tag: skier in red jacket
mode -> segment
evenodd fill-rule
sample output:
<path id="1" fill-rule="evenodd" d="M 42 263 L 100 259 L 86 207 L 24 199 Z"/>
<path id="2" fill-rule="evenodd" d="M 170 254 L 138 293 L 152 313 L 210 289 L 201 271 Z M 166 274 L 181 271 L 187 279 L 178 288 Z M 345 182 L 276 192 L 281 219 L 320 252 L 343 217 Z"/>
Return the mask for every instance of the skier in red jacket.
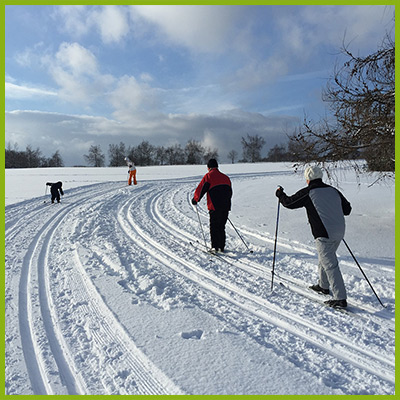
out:
<path id="1" fill-rule="evenodd" d="M 218 162 L 214 159 L 210 159 L 207 164 L 208 172 L 202 179 L 196 189 L 191 204 L 196 205 L 207 192 L 207 205 L 210 217 L 210 221 L 211 251 L 215 252 L 219 251 L 224 252 L 226 238 L 225 227 L 231 207 L 232 188 L 230 178 L 226 175 L 220 172 L 218 168 Z"/>

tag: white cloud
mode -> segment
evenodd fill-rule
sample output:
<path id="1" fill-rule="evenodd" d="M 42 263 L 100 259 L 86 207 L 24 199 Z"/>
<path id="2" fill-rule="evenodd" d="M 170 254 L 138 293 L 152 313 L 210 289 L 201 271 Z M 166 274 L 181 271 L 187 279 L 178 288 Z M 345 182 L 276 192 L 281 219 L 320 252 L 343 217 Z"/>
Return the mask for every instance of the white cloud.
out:
<path id="1" fill-rule="evenodd" d="M 351 42 L 351 47 L 361 51 L 365 50 L 370 51 L 380 44 L 383 38 L 382 33 L 382 26 L 389 26 L 393 16 L 394 7 L 388 6 L 355 6 L 346 5 L 342 6 L 307 6 L 292 8 L 290 13 L 279 13 L 276 21 L 282 33 L 282 44 L 287 51 L 292 51 L 294 56 L 305 58 L 314 57 L 319 46 L 327 46 L 338 51 L 345 39 L 345 43 Z"/>
<path id="2" fill-rule="evenodd" d="M 89 17 L 91 22 L 99 29 L 103 42 L 107 44 L 116 43 L 120 42 L 129 32 L 129 27 L 126 10 L 120 6 L 105 6 L 93 11 Z"/>
<path id="3" fill-rule="evenodd" d="M 44 42 L 40 42 L 35 44 L 32 48 L 27 48 L 22 51 L 17 52 L 14 58 L 17 63 L 18 64 L 23 67 L 30 67 L 36 63 L 40 61 L 38 55 L 38 54 L 44 46 Z"/>
<path id="4" fill-rule="evenodd" d="M 77 43 L 64 43 L 60 45 L 58 52 L 52 57 L 47 56 L 43 58 L 54 81 L 59 85 L 60 89 L 59 94 L 63 99 L 72 103 L 80 103 L 86 105 L 101 101 L 105 92 L 109 91 L 114 81 L 113 77 L 109 75 L 100 73 L 97 60 L 94 54 L 90 51 Z"/>
<path id="5" fill-rule="evenodd" d="M 119 142 L 119 136 L 115 140 L 114 135 L 120 134 L 119 124 L 115 121 L 102 117 L 97 117 L 85 115 L 68 115 L 59 113 L 55 113 L 34 111 L 21 111 L 18 110 L 5 113 L 5 138 L 7 143 L 17 143 L 20 148 L 25 148 L 28 144 L 35 148 L 39 148 L 44 156 L 48 157 L 58 149 L 66 165 L 84 165 L 83 154 L 86 154 L 90 146 L 94 144 L 101 144 L 104 152 L 106 153 L 108 148 L 108 144 L 114 141 Z M 102 137 L 107 138 L 103 143 Z"/>
<path id="6" fill-rule="evenodd" d="M 22 99 L 35 98 L 38 96 L 43 96 L 47 97 L 48 96 L 52 97 L 57 96 L 57 93 L 53 91 L 45 89 L 26 86 L 27 85 L 19 85 L 9 82 L 5 82 L 5 97 L 11 99 Z"/>
<path id="7" fill-rule="evenodd" d="M 300 71 L 306 71 L 310 74 L 319 74 L 315 69 L 325 68 L 323 76 L 326 80 L 332 72 L 333 64 L 328 65 L 325 60 L 331 59 L 334 64 L 336 55 L 338 56 L 344 40 L 346 44 L 350 43 L 350 49 L 355 49 L 356 54 L 365 50 L 369 52 L 374 51 L 383 39 L 382 28 L 384 24 L 383 15 L 388 24 L 393 15 L 393 9 L 387 6 L 299 6 L 297 7 L 274 7 L 274 35 L 271 48 L 266 47 L 261 57 L 256 56 L 248 58 L 244 64 L 237 69 L 236 73 L 227 75 L 225 83 L 227 89 L 234 91 L 247 90 L 258 87 L 262 87 L 278 79 L 284 82 L 286 74 L 292 74 L 286 80 L 292 80 L 294 76 L 301 77 L 306 77 L 305 73 Z M 330 70 L 325 70 L 329 66 Z"/>
<path id="8" fill-rule="evenodd" d="M 235 108 L 237 105 L 232 98 L 231 92 L 228 94 L 223 91 L 221 86 L 216 84 L 206 84 L 202 86 L 190 86 L 174 89 L 163 90 L 159 95 L 163 101 L 164 109 L 167 112 L 181 114 L 189 114 L 193 113 L 200 114 L 214 114 L 229 109 Z"/>
<path id="9" fill-rule="evenodd" d="M 115 110 L 113 114 L 118 120 L 125 121 L 136 119 L 138 114 L 150 116 L 158 111 L 159 101 L 157 91 L 149 86 L 147 83 L 139 82 L 132 76 L 124 76 L 119 79 L 115 89 L 109 94 L 109 102 Z"/>
<path id="10" fill-rule="evenodd" d="M 152 74 L 147 73 L 143 73 L 140 75 L 140 79 L 144 82 L 152 82 L 154 80 L 152 76 L 150 75 Z"/>
<path id="11" fill-rule="evenodd" d="M 150 22 L 158 27 L 161 33 L 159 39 L 165 38 L 173 44 L 181 45 L 193 51 L 204 52 L 218 52 L 225 51 L 231 44 L 233 31 L 239 14 L 237 7 L 225 6 L 173 5 L 141 5 L 132 7 L 134 19 L 139 16 Z"/>
<path id="12" fill-rule="evenodd" d="M 230 82 L 229 87 L 238 90 L 246 90 L 273 82 L 279 77 L 285 75 L 288 71 L 287 59 L 283 58 L 279 55 L 274 55 L 264 60 L 252 60 L 247 63 L 241 69 L 237 70 L 234 78 L 230 77 Z"/>
<path id="13" fill-rule="evenodd" d="M 218 139 L 217 138 L 213 131 L 209 129 L 205 129 L 202 141 L 201 142 L 202 145 L 206 148 L 215 149 L 219 147 Z"/>
<path id="14" fill-rule="evenodd" d="M 65 42 L 60 45 L 59 50 L 54 57 L 59 65 L 68 70 L 75 76 L 84 75 L 96 75 L 98 72 L 97 60 L 93 53 L 77 43 L 65 43 Z"/>
<path id="15" fill-rule="evenodd" d="M 54 16 L 56 19 L 61 18 L 61 29 L 66 32 L 74 38 L 80 38 L 86 35 L 94 29 L 99 31 L 103 43 L 108 44 L 118 43 L 129 33 L 130 29 L 128 21 L 128 15 L 127 8 L 123 6 L 83 6 L 67 5 L 69 6 L 56 6 Z"/>
<path id="16" fill-rule="evenodd" d="M 66 32 L 73 37 L 80 37 L 88 33 L 91 28 L 90 15 L 86 6 L 82 5 L 63 5 L 55 7 L 53 16 L 58 22 L 61 16 L 61 21 L 60 28 Z"/>
<path id="17" fill-rule="evenodd" d="M 159 105 L 158 91 L 149 85 L 153 79 L 149 73 L 140 74 L 141 82 L 132 76 L 124 75 L 120 79 L 101 72 L 96 56 L 89 50 L 77 43 L 68 43 L 64 42 L 60 46 L 55 56 L 45 56 L 43 59 L 52 77 L 59 87 L 59 94 L 61 98 L 73 104 L 79 103 L 85 106 L 102 106 L 107 108 L 111 105 L 115 117 L 122 120 L 131 119 L 133 114 L 138 112 L 145 113 L 152 113 L 158 109 Z"/>

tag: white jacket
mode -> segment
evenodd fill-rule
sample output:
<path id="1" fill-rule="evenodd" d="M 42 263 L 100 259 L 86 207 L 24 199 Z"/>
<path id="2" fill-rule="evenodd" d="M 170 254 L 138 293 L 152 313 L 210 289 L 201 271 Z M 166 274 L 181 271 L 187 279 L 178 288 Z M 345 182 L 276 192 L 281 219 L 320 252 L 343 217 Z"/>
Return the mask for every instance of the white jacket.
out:
<path id="1" fill-rule="evenodd" d="M 137 169 L 136 168 L 133 162 L 131 161 L 127 158 L 125 158 L 125 160 L 129 168 L 129 171 L 133 171 Z"/>

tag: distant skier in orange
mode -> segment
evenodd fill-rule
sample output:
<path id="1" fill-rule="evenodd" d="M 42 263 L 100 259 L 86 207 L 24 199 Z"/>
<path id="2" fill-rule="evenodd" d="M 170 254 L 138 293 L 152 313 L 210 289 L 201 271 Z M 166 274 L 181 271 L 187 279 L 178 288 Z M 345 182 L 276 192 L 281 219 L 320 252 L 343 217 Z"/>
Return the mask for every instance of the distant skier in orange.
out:
<path id="1" fill-rule="evenodd" d="M 125 160 L 129 168 L 128 173 L 129 171 L 128 185 L 131 185 L 133 180 L 134 185 L 137 185 L 136 174 L 136 168 L 133 162 L 127 157 L 125 157 Z"/>

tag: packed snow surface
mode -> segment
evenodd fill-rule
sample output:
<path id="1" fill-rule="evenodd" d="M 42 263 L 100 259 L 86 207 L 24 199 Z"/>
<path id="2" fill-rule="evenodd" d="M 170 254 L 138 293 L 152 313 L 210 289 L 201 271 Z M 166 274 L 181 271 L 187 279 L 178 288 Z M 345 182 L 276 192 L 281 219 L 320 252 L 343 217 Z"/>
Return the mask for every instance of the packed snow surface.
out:
<path id="1" fill-rule="evenodd" d="M 281 184 L 290 195 L 305 185 L 304 178 L 286 164 L 223 164 L 220 169 L 231 177 L 234 192 L 232 209 L 227 227 L 227 253 L 221 256 L 207 255 L 204 241 L 209 247 L 208 216 L 204 198 L 195 209 L 190 202 L 195 188 L 206 171 L 205 166 L 156 167 L 138 168 L 138 186 L 127 186 L 127 168 L 72 168 L 25 170 L 6 170 L 5 249 L 5 393 L 9 395 L 47 394 L 51 395 L 156 394 L 242 394 L 255 395 L 284 394 L 395 395 L 395 202 L 394 183 L 369 186 L 377 177 L 364 176 L 359 182 L 352 171 L 338 171 L 339 188 L 353 206 L 352 214 L 347 218 L 346 240 L 386 309 L 382 307 L 345 246 L 339 246 L 338 255 L 348 293 L 349 313 L 325 307 L 322 302 L 330 297 L 312 293 L 307 287 L 317 282 L 317 256 L 304 209 L 294 210 L 280 208 L 274 281 L 271 291 L 271 274 L 277 217 L 276 187 Z M 51 204 L 45 182 L 62 180 L 65 193 L 60 204 Z"/>

